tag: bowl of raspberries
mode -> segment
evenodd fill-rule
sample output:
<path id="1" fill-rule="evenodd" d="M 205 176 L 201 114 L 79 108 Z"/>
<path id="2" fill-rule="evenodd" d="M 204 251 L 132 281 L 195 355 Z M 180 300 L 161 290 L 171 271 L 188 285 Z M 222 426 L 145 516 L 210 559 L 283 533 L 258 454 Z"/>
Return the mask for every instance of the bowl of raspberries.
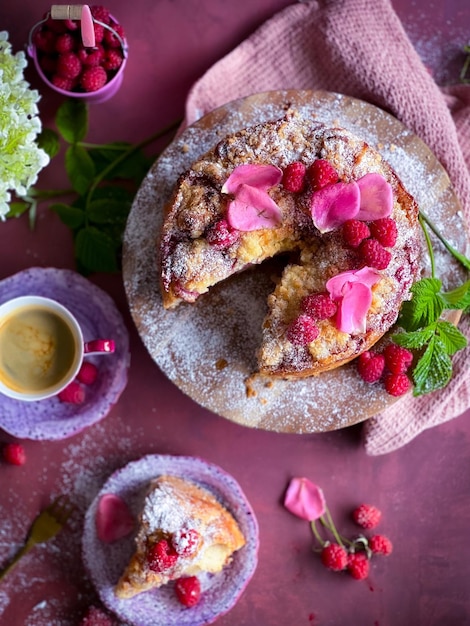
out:
<path id="1" fill-rule="evenodd" d="M 65 96 L 83 99 L 87 102 L 103 102 L 113 96 L 121 86 L 124 68 L 127 60 L 127 44 L 123 28 L 106 7 L 97 5 L 56 5 L 31 29 L 28 51 L 40 76 L 49 87 Z"/>

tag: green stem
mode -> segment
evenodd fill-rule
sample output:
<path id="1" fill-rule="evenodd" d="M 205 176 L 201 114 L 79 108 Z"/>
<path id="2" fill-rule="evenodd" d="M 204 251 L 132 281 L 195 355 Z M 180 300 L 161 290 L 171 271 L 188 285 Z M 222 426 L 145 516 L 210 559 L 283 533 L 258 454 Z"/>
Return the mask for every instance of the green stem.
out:
<path id="1" fill-rule="evenodd" d="M 325 542 L 320 535 L 316 526 L 316 522 L 317 521 L 313 520 L 310 522 L 312 531 L 315 537 L 319 544 L 323 547 L 325 546 Z"/>
<path id="2" fill-rule="evenodd" d="M 328 529 L 333 535 L 335 539 L 338 544 L 344 547 L 344 543 L 352 543 L 340 536 L 336 528 L 331 515 L 329 511 L 328 507 L 325 507 L 325 516 L 320 517 L 320 520 L 324 527 Z"/>
<path id="3" fill-rule="evenodd" d="M 431 241 L 429 235 L 427 228 L 425 219 L 423 214 L 420 213 L 418 217 L 425 238 L 429 256 L 431 264 L 431 274 L 433 279 L 435 276 L 435 259 Z"/>
<path id="4" fill-rule="evenodd" d="M 429 217 L 421 211 L 420 214 L 420 220 L 421 224 L 425 222 L 427 226 L 431 229 L 436 236 L 441 242 L 450 254 L 468 270 L 470 271 L 470 259 L 463 254 L 459 252 L 452 246 L 451 246 L 439 231 L 435 224 L 431 221 Z"/>

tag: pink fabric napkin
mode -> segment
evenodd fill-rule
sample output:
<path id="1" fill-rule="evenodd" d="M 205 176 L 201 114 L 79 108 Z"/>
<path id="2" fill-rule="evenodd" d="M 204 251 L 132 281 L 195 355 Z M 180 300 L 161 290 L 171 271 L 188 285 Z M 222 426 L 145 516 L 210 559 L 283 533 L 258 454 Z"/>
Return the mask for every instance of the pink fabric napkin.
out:
<path id="1" fill-rule="evenodd" d="M 190 124 L 215 108 L 229 101 L 255 93 L 279 89 L 320 89 L 341 93 L 365 100 L 390 112 L 424 141 L 447 170 L 469 221 L 470 217 L 470 86 L 461 85 L 440 90 L 411 44 L 389 0 L 313 0 L 294 4 L 274 16 L 234 50 L 214 65 L 192 88 L 187 99 L 185 124 Z M 457 417 L 470 407 L 470 347 L 458 353 L 454 361 L 454 377 L 446 389 L 420 398 L 404 397 L 391 407 L 365 423 L 364 440 L 367 453 L 374 455 L 386 453 L 407 443 L 423 430 Z M 470 324 L 467 317 L 460 327 L 470 341 Z"/>

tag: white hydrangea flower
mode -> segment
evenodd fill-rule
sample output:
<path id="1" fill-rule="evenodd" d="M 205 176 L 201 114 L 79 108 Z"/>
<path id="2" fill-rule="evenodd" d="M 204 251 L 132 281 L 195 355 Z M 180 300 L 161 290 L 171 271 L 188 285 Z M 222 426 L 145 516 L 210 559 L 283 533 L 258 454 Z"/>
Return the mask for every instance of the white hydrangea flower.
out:
<path id="1" fill-rule="evenodd" d="M 12 54 L 7 31 L 0 31 L 0 216 L 2 220 L 8 211 L 12 191 L 20 196 L 26 194 L 28 189 L 37 181 L 38 173 L 50 162 L 46 152 L 37 146 L 36 139 L 42 127 L 38 114 L 37 102 L 41 99 L 37 90 L 33 90 L 24 78 L 24 68 L 28 65 L 23 51 Z"/>

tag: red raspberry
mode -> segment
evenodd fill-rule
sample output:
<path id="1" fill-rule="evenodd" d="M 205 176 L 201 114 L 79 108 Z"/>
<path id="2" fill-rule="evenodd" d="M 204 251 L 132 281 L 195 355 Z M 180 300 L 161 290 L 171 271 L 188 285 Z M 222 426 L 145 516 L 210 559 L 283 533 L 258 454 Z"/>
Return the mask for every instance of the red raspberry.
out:
<path id="1" fill-rule="evenodd" d="M 59 20 L 53 19 L 49 16 L 47 20 L 43 25 L 44 29 L 48 30 L 54 33 L 59 34 L 65 32 L 66 28 L 63 20 Z M 46 18 L 48 14 L 44 14 L 44 18 Z"/>
<path id="2" fill-rule="evenodd" d="M 191 576 L 189 577 L 184 577 L 180 578 L 175 581 L 175 589 L 176 595 L 180 603 L 187 607 L 191 607 L 196 605 L 199 602 L 201 593 L 201 586 L 197 576 Z"/>
<path id="3" fill-rule="evenodd" d="M 77 381 L 72 381 L 69 385 L 58 394 L 58 397 L 61 402 L 75 404 L 82 404 L 85 399 L 85 391 Z"/>
<path id="4" fill-rule="evenodd" d="M 294 162 L 288 165 L 287 165 L 283 172 L 282 184 L 285 189 L 290 192 L 296 193 L 303 190 L 305 181 L 306 167 L 303 163 L 299 162 Z"/>
<path id="5" fill-rule="evenodd" d="M 338 182 L 339 177 L 337 172 L 330 162 L 324 159 L 316 159 L 308 169 L 307 174 L 309 180 L 314 190 L 317 190 L 329 184 L 333 184 Z"/>
<path id="6" fill-rule="evenodd" d="M 68 20 L 64 20 L 64 25 L 66 29 L 67 30 L 72 32 L 77 30 L 79 26 L 79 24 L 78 22 L 73 20 L 67 19 Z"/>
<path id="7" fill-rule="evenodd" d="M 75 88 L 76 81 L 72 79 L 66 78 L 62 76 L 56 74 L 51 77 L 51 83 L 56 87 L 65 91 L 71 91 Z"/>
<path id="8" fill-rule="evenodd" d="M 387 268 L 391 260 L 391 253 L 387 250 L 375 239 L 366 239 L 359 245 L 359 253 L 361 257 L 367 265 L 376 269 L 382 270 Z"/>
<path id="9" fill-rule="evenodd" d="M 107 80 L 107 75 L 105 70 L 100 66 L 94 67 L 89 67 L 84 70 L 81 76 L 80 83 L 85 92 L 92 92 L 96 91 L 100 89 L 106 84 Z"/>
<path id="10" fill-rule="evenodd" d="M 9 443 L 4 446 L 2 451 L 3 459 L 8 463 L 14 465 L 20 466 L 25 464 L 26 460 L 26 456 L 25 451 L 22 445 L 18 443 Z"/>
<path id="11" fill-rule="evenodd" d="M 381 245 L 385 247 L 392 247 L 395 245 L 397 238 L 397 227 L 395 221 L 391 218 L 387 217 L 373 221 L 370 225 L 370 230 L 373 237 L 378 240 Z"/>
<path id="12" fill-rule="evenodd" d="M 100 609 L 92 605 L 82 619 L 79 626 L 114 626 L 115 622 L 112 618 Z"/>
<path id="13" fill-rule="evenodd" d="M 77 55 L 82 63 L 86 67 L 93 67 L 99 65 L 103 62 L 105 55 L 103 46 L 99 44 L 96 48 L 91 49 L 81 48 L 77 51 Z"/>
<path id="14" fill-rule="evenodd" d="M 161 539 L 155 544 L 150 549 L 148 553 L 148 564 L 150 569 L 156 572 L 163 572 L 173 567 L 178 559 L 178 555 L 174 548 L 170 545 L 166 539 Z"/>
<path id="15" fill-rule="evenodd" d="M 57 63 L 57 73 L 65 78 L 74 79 L 78 77 L 82 69 L 82 65 L 77 55 L 73 52 L 66 52 L 66 53 L 59 55 Z"/>
<path id="16" fill-rule="evenodd" d="M 392 344 L 387 345 L 383 352 L 385 359 L 385 363 L 389 371 L 396 374 L 402 374 L 406 372 L 410 366 L 413 360 L 413 353 L 403 347 L 393 343 Z"/>
<path id="17" fill-rule="evenodd" d="M 310 294 L 303 298 L 301 304 L 301 308 L 302 312 L 318 321 L 330 318 L 337 312 L 337 305 L 330 297 L 328 293 L 313 293 L 315 294 Z"/>
<path id="18" fill-rule="evenodd" d="M 104 41 L 105 35 L 105 29 L 102 25 L 95 22 L 93 23 L 95 39 L 95 44 L 99 44 Z"/>
<path id="19" fill-rule="evenodd" d="M 373 535 L 368 541 L 369 547 L 373 554 L 378 554 L 382 555 L 387 556 L 391 554 L 393 550 L 393 546 L 391 541 L 386 536 L 380 535 Z"/>
<path id="20" fill-rule="evenodd" d="M 104 36 L 104 40 L 106 44 L 110 47 L 114 47 L 116 48 L 121 47 L 121 42 L 119 38 L 110 30 L 106 29 Z M 122 40 L 124 40 L 125 36 L 123 27 L 119 24 L 111 24 L 113 29 Z"/>
<path id="21" fill-rule="evenodd" d="M 382 514 L 380 510 L 376 507 L 372 505 L 368 504 L 362 504 L 353 511 L 352 516 L 355 522 L 360 526 L 365 529 L 371 529 L 375 527 L 379 524 Z"/>
<path id="22" fill-rule="evenodd" d="M 49 30 L 43 29 L 35 32 L 33 36 L 33 42 L 35 46 L 38 51 L 47 53 L 51 53 L 55 52 L 56 35 Z"/>
<path id="23" fill-rule="evenodd" d="M 342 235 L 345 242 L 349 247 L 356 248 L 362 243 L 362 241 L 370 237 L 370 232 L 369 228 L 365 222 L 359 220 L 351 219 L 345 222 L 342 227 Z"/>
<path id="24" fill-rule="evenodd" d="M 364 552 L 359 552 L 350 554 L 348 558 L 347 568 L 352 577 L 357 580 L 365 580 L 368 576 L 370 567 L 369 560 Z"/>
<path id="25" fill-rule="evenodd" d="M 391 373 L 386 376 L 384 381 L 385 389 L 388 394 L 396 397 L 401 396 L 408 392 L 411 387 L 411 382 L 405 373 Z"/>
<path id="26" fill-rule="evenodd" d="M 75 46 L 75 38 L 69 33 L 63 33 L 58 36 L 55 43 L 55 50 L 59 53 L 64 53 L 69 52 L 73 50 Z"/>
<path id="27" fill-rule="evenodd" d="M 302 314 L 292 322 L 288 328 L 286 335 L 288 340 L 295 345 L 300 346 L 304 346 L 315 340 L 319 334 L 319 330 L 314 321 L 309 315 Z"/>
<path id="28" fill-rule="evenodd" d="M 348 553 L 344 547 L 335 543 L 330 543 L 323 548 L 321 554 L 321 561 L 325 567 L 333 571 L 342 571 L 347 567 L 348 559 Z"/>
<path id="29" fill-rule="evenodd" d="M 225 219 L 221 219 L 208 229 L 206 237 L 208 243 L 216 248 L 216 249 L 221 250 L 229 247 L 235 243 L 239 239 L 240 231 L 232 228 Z"/>
<path id="30" fill-rule="evenodd" d="M 102 63 L 102 67 L 107 71 L 114 71 L 118 69 L 122 64 L 123 60 L 123 56 L 121 52 L 115 48 L 107 50 L 104 56 Z"/>
<path id="31" fill-rule="evenodd" d="M 383 355 L 369 351 L 365 351 L 357 358 L 357 365 L 358 373 L 365 382 L 370 383 L 375 383 L 380 379 L 383 373 L 385 365 L 385 359 Z"/>
<path id="32" fill-rule="evenodd" d="M 99 5 L 90 6 L 90 10 L 93 17 L 97 20 L 106 24 L 109 24 L 111 20 L 109 11 L 106 7 Z"/>
<path id="33" fill-rule="evenodd" d="M 174 548 L 178 555 L 187 557 L 193 554 L 196 550 L 198 546 L 200 539 L 200 535 L 197 530 L 193 529 L 189 529 L 187 530 L 182 530 L 176 533 L 172 538 L 172 544 Z"/>
<path id="34" fill-rule="evenodd" d="M 84 361 L 81 366 L 79 371 L 77 375 L 77 380 L 82 383 L 86 385 L 91 385 L 96 381 L 98 374 L 98 369 L 95 364 L 88 361 Z"/>

